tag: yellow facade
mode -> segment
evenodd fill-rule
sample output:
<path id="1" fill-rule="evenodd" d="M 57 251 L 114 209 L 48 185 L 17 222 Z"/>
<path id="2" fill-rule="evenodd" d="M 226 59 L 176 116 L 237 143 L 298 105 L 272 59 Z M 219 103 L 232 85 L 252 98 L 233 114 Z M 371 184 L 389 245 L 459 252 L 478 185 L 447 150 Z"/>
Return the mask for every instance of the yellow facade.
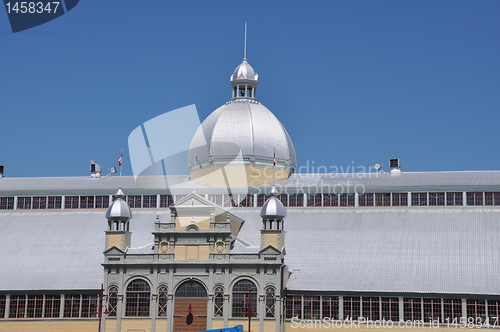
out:
<path id="1" fill-rule="evenodd" d="M 249 165 L 247 166 L 216 166 L 199 169 L 191 172 L 191 179 L 196 179 L 196 182 L 215 188 L 225 188 L 246 187 L 250 187 L 273 182 L 273 178 L 276 181 L 289 178 L 290 174 L 287 170 L 276 168 Z"/>
<path id="2" fill-rule="evenodd" d="M 12 320 L 0 321 L 0 332 L 79 332 L 98 331 L 98 319 L 93 320 L 21 320 Z M 116 332 L 115 328 L 114 332 Z"/>
<path id="3" fill-rule="evenodd" d="M 114 246 L 123 250 L 130 246 L 131 234 L 132 233 L 126 232 L 124 233 L 114 233 L 116 234 L 110 233 L 106 234 L 106 249 L 108 249 Z"/>
<path id="4" fill-rule="evenodd" d="M 265 233 L 267 234 L 262 234 L 262 247 L 264 248 L 270 245 L 277 249 L 280 249 L 280 234 L 276 233 Z"/>

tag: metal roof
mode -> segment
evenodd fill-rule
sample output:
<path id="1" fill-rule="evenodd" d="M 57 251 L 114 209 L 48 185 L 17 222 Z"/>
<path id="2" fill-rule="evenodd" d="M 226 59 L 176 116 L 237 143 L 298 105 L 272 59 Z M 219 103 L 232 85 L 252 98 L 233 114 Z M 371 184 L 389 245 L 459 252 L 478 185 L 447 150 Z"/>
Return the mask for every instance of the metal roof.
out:
<path id="1" fill-rule="evenodd" d="M 293 174 L 286 180 L 278 181 L 274 184 L 280 193 L 289 193 L 302 192 L 306 193 L 323 192 L 361 192 L 420 191 L 500 191 L 500 171 L 454 171 L 452 172 L 404 172 L 400 175 L 396 176 L 386 173 L 339 173 Z M 121 181 L 118 176 L 96 178 L 84 177 L 6 178 L 0 179 L 0 196 L 26 195 L 30 196 L 41 195 L 113 195 L 120 186 L 126 194 L 188 194 L 192 192 L 194 186 L 187 176 L 176 175 L 167 177 L 139 176 L 136 183 L 133 176 L 124 176 Z M 231 188 L 233 193 L 268 193 L 272 185 L 252 188 Z M 227 190 L 210 188 L 200 184 L 196 184 L 196 190 L 199 194 L 227 192 Z"/>
<path id="2" fill-rule="evenodd" d="M 220 158 L 236 158 L 240 153 L 243 158 L 248 157 L 254 160 L 266 160 L 268 165 L 272 166 L 274 150 L 279 161 L 288 161 L 289 167 L 296 166 L 296 158 L 293 143 L 285 128 L 269 109 L 257 102 L 249 99 L 242 99 L 229 102 L 217 109 L 205 119 L 194 136 L 190 146 L 189 161 L 192 165 L 196 165 L 196 155 L 202 164 L 211 159 L 216 160 Z"/>
<path id="3" fill-rule="evenodd" d="M 474 207 L 411 207 L 393 208 L 316 208 L 288 209 L 284 226 L 286 251 L 285 262 L 292 272 L 288 285 L 290 290 L 335 291 L 357 291 L 465 294 L 500 294 L 499 266 L 500 244 L 500 208 Z M 105 209 L 100 210 L 18 211 L 1 211 L 0 219 L 0 290 L 45 290 L 98 289 L 103 279 L 102 267 L 106 224 Z M 133 209 L 134 217 L 130 222 L 132 237 L 130 253 L 150 253 L 156 214 L 163 221 L 170 220 L 170 209 Z M 232 253 L 254 253 L 259 250 L 261 221 L 259 208 L 248 208 L 230 211 L 245 220 Z"/>
<path id="4" fill-rule="evenodd" d="M 500 242 L 500 208 L 469 207 L 437 208 L 406 207 L 402 208 L 318 208 L 290 209 L 284 225 L 286 254 L 285 261 L 292 273 L 288 285 L 288 289 L 295 290 L 362 292 L 371 292 L 473 294 L 500 294 L 499 266 Z M 239 237 L 250 243 L 260 243 L 259 226 L 261 222 L 257 215 L 257 209 L 239 210 L 239 215 L 246 220 Z"/>

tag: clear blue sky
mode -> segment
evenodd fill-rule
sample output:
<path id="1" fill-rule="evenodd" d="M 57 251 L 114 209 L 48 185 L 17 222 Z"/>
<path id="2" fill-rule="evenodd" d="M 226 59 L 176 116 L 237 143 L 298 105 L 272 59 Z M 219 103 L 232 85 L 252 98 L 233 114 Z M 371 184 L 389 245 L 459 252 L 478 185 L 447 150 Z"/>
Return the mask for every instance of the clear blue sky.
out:
<path id="1" fill-rule="evenodd" d="M 0 140 L 0 165 L 5 165 L 7 177 L 56 176 L 89 176 L 89 159 L 93 159 L 104 168 L 115 166 L 121 149 L 125 149 L 124 174 L 132 174 L 127 152 L 127 138 L 133 129 L 154 116 L 195 103 L 202 120 L 231 97 L 229 76 L 243 58 L 243 26 L 248 21 L 248 59 L 260 77 L 258 99 L 276 115 L 287 129 L 294 143 L 299 165 L 351 166 L 387 164 L 392 155 L 401 159 L 403 171 L 480 170 L 500 169 L 500 156 L 497 144 L 500 140 L 500 1 L 162 1 L 137 1 L 108 0 L 104 1 L 82 1 L 70 12 L 55 20 L 24 32 L 12 34 L 5 10 L 0 10 Z"/>

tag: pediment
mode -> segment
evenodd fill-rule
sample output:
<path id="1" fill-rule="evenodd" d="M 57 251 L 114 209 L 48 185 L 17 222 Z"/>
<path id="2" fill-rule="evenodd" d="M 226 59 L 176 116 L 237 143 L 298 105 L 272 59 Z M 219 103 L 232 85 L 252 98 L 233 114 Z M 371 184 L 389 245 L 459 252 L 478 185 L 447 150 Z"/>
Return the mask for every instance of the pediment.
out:
<path id="1" fill-rule="evenodd" d="M 170 206 L 170 207 L 176 209 L 181 208 L 211 208 L 215 209 L 216 205 L 211 202 L 207 200 L 203 197 L 195 193 L 191 193 L 185 197 Z"/>
<path id="2" fill-rule="evenodd" d="M 108 249 L 103 252 L 106 255 L 120 255 L 126 253 L 117 247 L 115 246 L 114 246 Z"/>
<path id="3" fill-rule="evenodd" d="M 282 253 L 278 249 L 271 245 L 268 246 L 260 251 L 260 254 L 263 255 L 279 255 Z"/>

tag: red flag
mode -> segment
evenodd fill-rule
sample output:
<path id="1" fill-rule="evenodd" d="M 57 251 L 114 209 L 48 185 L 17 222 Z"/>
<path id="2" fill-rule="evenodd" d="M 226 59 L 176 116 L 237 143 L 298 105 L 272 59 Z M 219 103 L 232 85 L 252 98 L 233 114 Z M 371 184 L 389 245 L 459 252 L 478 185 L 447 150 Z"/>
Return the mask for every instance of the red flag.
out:
<path id="1" fill-rule="evenodd" d="M 273 156 L 273 166 L 275 166 L 277 162 L 276 161 L 276 154 L 275 149 L 274 147 Z"/>
<path id="2" fill-rule="evenodd" d="M 122 157 L 123 155 L 121 152 L 120 157 L 118 161 L 118 165 L 121 166 L 122 166 L 122 159 L 123 161 Z"/>

